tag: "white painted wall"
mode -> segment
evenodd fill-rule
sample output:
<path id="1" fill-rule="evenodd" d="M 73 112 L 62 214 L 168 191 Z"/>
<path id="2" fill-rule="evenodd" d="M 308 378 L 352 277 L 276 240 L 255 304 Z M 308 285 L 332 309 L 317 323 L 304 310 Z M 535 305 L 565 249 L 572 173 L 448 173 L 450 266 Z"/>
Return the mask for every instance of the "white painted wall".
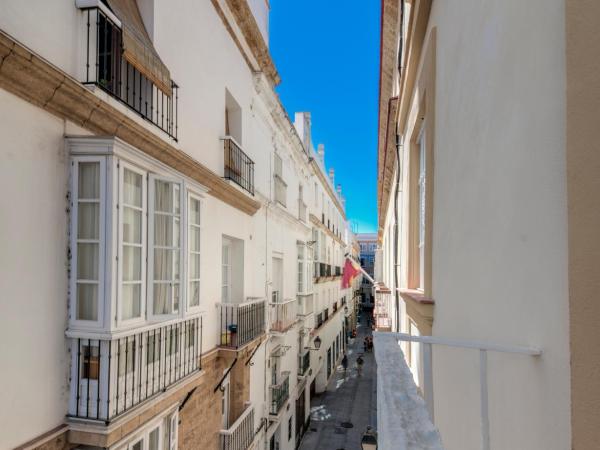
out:
<path id="1" fill-rule="evenodd" d="M 435 301 L 434 336 L 538 347 L 544 351 L 542 358 L 489 353 L 489 396 L 491 449 L 568 449 L 570 441 L 566 218 L 565 147 L 564 2 L 557 0 L 524 2 L 433 2 L 428 31 L 437 28 L 435 122 L 432 296 Z M 434 376 L 435 421 L 447 450 L 480 449 L 479 354 L 475 351 L 434 346 L 433 358 Z M 384 244 L 389 238 L 391 202 L 385 224 Z M 402 240 L 407 239 L 405 202 Z M 402 250 L 402 266 L 406 265 L 406 249 Z M 406 286 L 406 270 L 402 270 L 402 285 Z M 392 259 L 389 250 L 384 250 L 385 258 Z"/>
<path id="2" fill-rule="evenodd" d="M 0 284 L 2 291 L 0 298 L 1 321 L 0 332 L 0 352 L 2 359 L 0 404 L 0 422 L 4 431 L 0 436 L 0 448 L 12 448 L 62 423 L 67 409 L 69 365 L 64 331 L 66 327 L 67 289 L 66 251 L 67 245 L 67 177 L 69 166 L 62 138 L 64 122 L 0 89 L 0 127 L 2 163 L 0 167 L 0 183 L 5 194 L 0 200 Z"/>

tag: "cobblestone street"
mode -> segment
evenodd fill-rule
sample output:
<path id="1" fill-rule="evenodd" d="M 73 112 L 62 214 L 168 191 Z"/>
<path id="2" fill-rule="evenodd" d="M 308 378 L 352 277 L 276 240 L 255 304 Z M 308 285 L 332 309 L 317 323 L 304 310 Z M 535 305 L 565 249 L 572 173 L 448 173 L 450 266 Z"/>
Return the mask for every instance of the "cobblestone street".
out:
<path id="1" fill-rule="evenodd" d="M 358 375 L 356 368 L 356 360 L 359 354 L 363 353 L 363 340 L 366 335 L 370 335 L 371 331 L 364 321 L 367 317 L 363 314 L 356 339 L 350 341 L 347 352 L 349 363 L 346 375 L 341 365 L 337 366 L 335 374 L 331 379 L 325 392 L 316 395 L 311 402 L 311 424 L 300 445 L 300 450 L 361 450 L 360 439 L 369 424 L 376 428 L 377 409 L 376 390 L 376 370 L 373 352 L 364 353 L 364 362 L 362 375 Z"/>

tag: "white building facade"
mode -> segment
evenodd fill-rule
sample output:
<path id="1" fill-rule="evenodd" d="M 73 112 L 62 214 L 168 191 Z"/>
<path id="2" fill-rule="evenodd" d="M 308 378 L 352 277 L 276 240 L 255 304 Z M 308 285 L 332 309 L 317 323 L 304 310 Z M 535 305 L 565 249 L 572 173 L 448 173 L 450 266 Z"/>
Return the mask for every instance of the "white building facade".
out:
<path id="1" fill-rule="evenodd" d="M 20 200 L 0 202 L 3 220 L 0 231 L 5 249 L 0 260 L 4 288 L 2 336 L 6 369 L 0 374 L 5 390 L 0 415 L 2 448 L 183 449 L 212 448 L 233 449 L 260 448 L 278 442 L 280 450 L 295 448 L 309 419 L 311 383 L 317 378 L 321 390 L 329 375 L 323 357 L 334 367 L 342 352 L 346 322 L 344 307 L 351 301 L 352 289 L 340 290 L 341 269 L 352 238 L 348 230 L 341 195 L 310 144 L 310 127 L 296 131 L 272 89 L 280 80 L 268 52 L 268 1 L 220 0 L 173 5 L 159 0 L 64 0 L 26 6 L 15 0 L 0 4 L 0 100 L 3 182 Z M 329 317 L 317 329 L 317 316 L 328 310 Z M 310 350 L 317 335 L 322 339 L 321 351 Z"/>
<path id="2" fill-rule="evenodd" d="M 375 300 L 375 313 L 391 318 L 391 331 L 402 333 L 402 349 L 446 449 L 543 449 L 592 448 L 598 445 L 597 404 L 600 392 L 588 374 L 598 369 L 600 354 L 588 351 L 590 340 L 597 338 L 598 309 L 584 296 L 599 285 L 591 267 L 597 267 L 599 239 L 587 232 L 600 222 L 593 203 L 598 197 L 597 158 L 584 150 L 596 142 L 598 116 L 588 100 L 598 101 L 597 50 L 598 5 L 594 2 L 544 1 L 514 2 L 389 1 L 382 2 L 378 192 L 380 257 L 376 260 L 379 285 Z"/>

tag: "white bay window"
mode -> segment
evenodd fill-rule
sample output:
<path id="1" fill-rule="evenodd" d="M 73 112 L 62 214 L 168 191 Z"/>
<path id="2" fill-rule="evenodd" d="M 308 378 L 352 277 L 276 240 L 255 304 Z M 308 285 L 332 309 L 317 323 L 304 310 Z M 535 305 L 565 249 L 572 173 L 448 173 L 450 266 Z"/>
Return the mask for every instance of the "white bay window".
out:
<path id="1" fill-rule="evenodd" d="M 203 189 L 181 175 L 135 153 L 134 149 L 117 148 L 120 144 L 115 141 L 108 143 L 110 150 L 106 151 L 107 140 L 97 139 L 97 147 L 93 139 L 68 138 L 72 159 L 70 198 L 71 202 L 70 231 L 69 334 L 91 329 L 104 331 L 134 328 L 150 321 L 182 318 L 188 313 L 200 312 L 201 214 Z"/>

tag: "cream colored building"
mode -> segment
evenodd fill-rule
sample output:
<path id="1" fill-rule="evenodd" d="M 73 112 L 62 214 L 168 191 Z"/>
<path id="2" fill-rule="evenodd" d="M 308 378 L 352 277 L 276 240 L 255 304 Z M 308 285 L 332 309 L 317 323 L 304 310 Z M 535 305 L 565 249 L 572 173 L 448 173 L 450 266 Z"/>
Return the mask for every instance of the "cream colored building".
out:
<path id="1" fill-rule="evenodd" d="M 341 267 L 352 238 L 347 226 L 341 193 L 310 143 L 310 126 L 295 129 L 273 89 L 280 80 L 268 50 L 269 3 L 264 0 L 222 0 L 172 3 L 158 0 L 72 0 L 24 2 L 9 0 L 0 3 L 0 174 L 5 191 L 16 194 L 0 201 L 2 316 L 0 333 L 3 362 L 0 419 L 0 448 L 145 450 L 265 448 L 278 442 L 281 450 L 293 449 L 305 430 L 310 408 L 309 387 L 316 376 L 321 384 L 328 378 L 321 359 L 330 350 L 332 366 L 339 355 L 345 325 L 344 304 L 350 292 L 341 290 L 336 267 Z M 330 320 L 316 331 L 316 316 L 328 309 Z M 315 265 L 327 265 L 330 271 L 315 281 Z M 318 335 L 322 341 L 321 353 L 309 350 Z"/>
<path id="2" fill-rule="evenodd" d="M 593 1 L 554 0 L 454 2 L 430 0 L 382 0 L 382 20 L 379 113 L 378 192 L 380 257 L 376 271 L 381 277 L 375 305 L 381 315 L 390 318 L 392 331 L 402 333 L 404 353 L 446 449 L 592 449 L 600 443 L 600 388 L 595 376 L 600 366 L 600 354 L 593 342 L 598 342 L 600 309 L 595 297 L 600 281 L 595 270 L 600 260 L 598 197 L 600 160 L 597 150 L 600 95 L 599 48 L 600 5 Z"/>

